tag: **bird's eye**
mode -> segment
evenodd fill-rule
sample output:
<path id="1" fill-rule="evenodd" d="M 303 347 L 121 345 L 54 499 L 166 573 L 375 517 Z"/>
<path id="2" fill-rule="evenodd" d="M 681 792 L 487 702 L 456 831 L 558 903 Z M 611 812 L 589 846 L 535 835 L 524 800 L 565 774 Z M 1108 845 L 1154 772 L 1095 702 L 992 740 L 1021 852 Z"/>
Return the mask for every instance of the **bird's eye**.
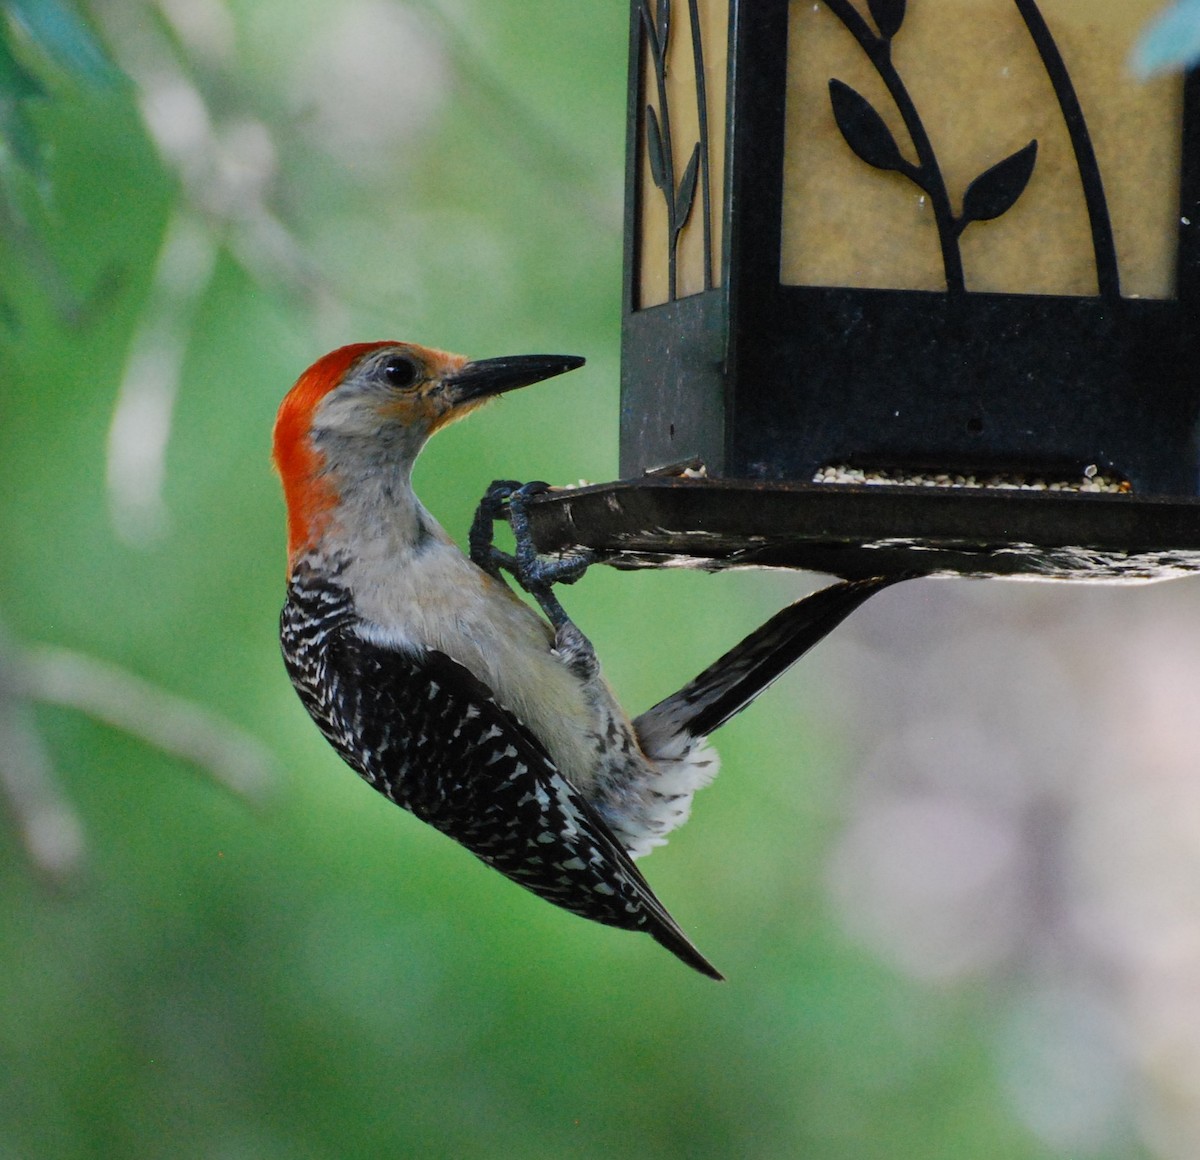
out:
<path id="1" fill-rule="evenodd" d="M 400 388 L 406 388 L 411 386 L 418 380 L 420 373 L 419 367 L 410 359 L 402 356 L 394 356 L 384 364 L 382 372 L 383 376 L 390 385 Z"/>

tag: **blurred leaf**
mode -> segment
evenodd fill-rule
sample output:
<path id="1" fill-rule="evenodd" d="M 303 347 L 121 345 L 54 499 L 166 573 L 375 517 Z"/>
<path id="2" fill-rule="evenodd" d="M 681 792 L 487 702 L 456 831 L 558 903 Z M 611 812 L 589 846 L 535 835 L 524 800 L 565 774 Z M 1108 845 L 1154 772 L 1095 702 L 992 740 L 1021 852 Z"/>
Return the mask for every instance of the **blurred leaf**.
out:
<path id="1" fill-rule="evenodd" d="M 675 226 L 677 234 L 686 223 L 693 205 L 696 188 L 700 149 L 699 142 L 694 147 L 692 154 L 681 180 L 676 200 L 675 215 Z"/>
<path id="2" fill-rule="evenodd" d="M 4 6 L 25 29 L 38 48 L 70 74 L 74 79 L 95 85 L 111 84 L 120 74 L 93 33 L 77 12 L 61 0 L 6 0 Z"/>
<path id="3" fill-rule="evenodd" d="M 32 45 L 76 81 L 92 85 L 109 83 L 119 75 L 99 43 L 77 13 L 60 0 L 0 0 L 0 145 L 14 164 L 40 180 L 44 180 L 43 148 L 25 106 L 28 101 L 46 97 L 50 94 L 41 79 L 23 63 L 14 46 L 13 25 L 20 25 Z"/>
<path id="4" fill-rule="evenodd" d="M 1149 24 L 1134 47 L 1130 63 L 1134 72 L 1143 77 L 1170 70 L 1190 67 L 1200 61 L 1200 0 L 1177 0 L 1177 2 L 1159 15 Z"/>
<path id="5" fill-rule="evenodd" d="M 836 79 L 831 79 L 828 84 L 835 119 L 848 145 L 862 160 L 876 168 L 887 170 L 905 171 L 907 166 L 890 131 L 882 118 L 866 99 L 848 85 Z"/>
<path id="6" fill-rule="evenodd" d="M 45 95 L 45 90 L 38 80 L 17 58 L 13 53 L 10 34 L 5 20 L 0 19 L 0 100 L 21 100 Z"/>
<path id="7" fill-rule="evenodd" d="M 0 164 L 4 159 L 5 150 L 17 166 L 25 170 L 37 179 L 44 178 L 44 158 L 41 145 L 23 104 L 19 102 L 0 100 Z"/>
<path id="8" fill-rule="evenodd" d="M 665 58 L 669 49 L 670 21 L 670 0 L 657 0 L 657 36 L 660 53 Z"/>
<path id="9" fill-rule="evenodd" d="M 968 187 L 963 198 L 963 209 L 959 224 L 960 231 L 968 222 L 990 220 L 1000 216 L 1013 206 L 1025 188 L 1033 172 L 1037 153 L 1037 141 L 1033 140 L 1029 144 L 982 173 Z"/>
<path id="10" fill-rule="evenodd" d="M 655 184 L 668 197 L 672 196 L 666 172 L 664 148 L 658 117 L 653 106 L 647 105 L 647 133 L 649 156 L 652 177 Z"/>
<path id="11" fill-rule="evenodd" d="M 872 17 L 884 39 L 891 40 L 899 31 L 904 19 L 906 6 L 906 0 L 869 0 L 868 6 Z"/>

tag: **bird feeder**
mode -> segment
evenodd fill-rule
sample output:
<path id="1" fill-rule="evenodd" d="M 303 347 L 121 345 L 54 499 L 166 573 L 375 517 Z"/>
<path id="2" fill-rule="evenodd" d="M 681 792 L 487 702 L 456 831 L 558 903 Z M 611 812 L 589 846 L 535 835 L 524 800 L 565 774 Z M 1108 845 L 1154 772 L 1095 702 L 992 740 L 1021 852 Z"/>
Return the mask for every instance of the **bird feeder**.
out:
<path id="1" fill-rule="evenodd" d="M 620 482 L 559 493 L 530 505 L 534 537 L 543 550 L 588 546 L 616 565 L 793 566 L 853 576 L 906 572 L 1146 580 L 1200 571 L 1200 79 L 1195 74 L 1138 80 L 1127 69 L 1131 47 L 1160 0 L 633 0 L 630 28 Z"/>

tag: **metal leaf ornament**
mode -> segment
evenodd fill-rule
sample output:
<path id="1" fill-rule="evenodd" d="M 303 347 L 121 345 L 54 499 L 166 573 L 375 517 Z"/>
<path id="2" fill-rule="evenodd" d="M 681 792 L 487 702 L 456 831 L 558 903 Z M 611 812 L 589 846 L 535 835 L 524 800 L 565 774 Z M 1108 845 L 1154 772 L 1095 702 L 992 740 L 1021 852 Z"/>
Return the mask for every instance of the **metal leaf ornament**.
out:
<path id="1" fill-rule="evenodd" d="M 668 186 L 663 139 L 658 117 L 653 106 L 647 105 L 647 141 L 651 174 L 654 184 L 667 195 L 671 196 Z"/>
<path id="2" fill-rule="evenodd" d="M 657 9 L 657 39 L 660 53 L 665 57 L 668 49 L 670 29 L 670 0 L 658 0 Z"/>
<path id="3" fill-rule="evenodd" d="M 999 217 L 1013 206 L 1024 190 L 1033 172 L 1037 153 L 1037 139 L 988 169 L 971 182 L 964 194 L 959 225 L 960 230 L 973 221 L 985 221 Z"/>
<path id="4" fill-rule="evenodd" d="M 889 129 L 881 116 L 861 94 L 840 80 L 832 79 L 828 83 L 835 120 L 846 142 L 858 157 L 868 164 L 878 169 L 908 172 L 911 167 L 904 159 Z"/>
<path id="5" fill-rule="evenodd" d="M 906 6 L 906 0 L 869 0 L 868 5 L 869 10 L 882 38 L 889 41 L 897 34 L 901 27 L 905 16 Z"/>
<path id="6" fill-rule="evenodd" d="M 676 197 L 675 214 L 675 227 L 677 232 L 681 231 L 688 219 L 694 202 L 696 187 L 700 154 L 700 147 L 698 142 L 694 148 L 691 156 L 681 180 Z"/>

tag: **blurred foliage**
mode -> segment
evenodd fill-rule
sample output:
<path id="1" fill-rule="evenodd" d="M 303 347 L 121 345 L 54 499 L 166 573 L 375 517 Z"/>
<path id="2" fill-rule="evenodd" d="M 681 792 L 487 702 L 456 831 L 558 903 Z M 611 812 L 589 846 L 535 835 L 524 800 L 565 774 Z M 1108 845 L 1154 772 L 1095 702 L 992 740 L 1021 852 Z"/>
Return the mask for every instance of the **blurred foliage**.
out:
<path id="1" fill-rule="evenodd" d="M 1173 69 L 1194 67 L 1200 59 L 1200 0 L 1175 0 L 1146 29 L 1134 51 L 1133 67 L 1144 76 Z"/>
<path id="2" fill-rule="evenodd" d="M 17 166 L 36 176 L 44 175 L 43 156 L 31 113 L 32 102 L 47 98 L 56 79 L 79 85 L 109 85 L 117 76 L 104 50 L 75 10 L 56 0 L 8 0 L 0 6 L 0 142 L 6 167 Z"/>
<path id="3" fill-rule="evenodd" d="M 13 831 L 0 834 L 0 1156 L 7 1158 L 588 1157 L 1031 1158 L 1055 1155 L 1022 1125 L 998 1088 L 989 1040 L 994 992 L 913 984 L 849 944 L 828 914 L 821 877 L 841 804 L 838 736 L 818 667 L 808 666 L 721 736 L 726 774 L 698 800 L 694 821 L 645 867 L 685 927 L 732 981 L 721 987 L 690 974 L 648 940 L 583 923 L 526 895 L 356 781 L 311 727 L 282 673 L 275 633 L 283 579 L 282 506 L 268 466 L 269 429 L 282 391 L 318 353 L 343 341 L 397 336 L 482 356 L 554 348 L 586 354 L 587 369 L 510 398 L 438 440 L 417 469 L 420 494 L 453 533 L 464 534 L 476 496 L 492 477 L 609 479 L 615 474 L 626 6 L 595 0 L 464 0 L 406 5 L 379 0 L 99 0 L 82 16 L 62 0 L 11 0 L 0 7 L 0 110 L 5 156 L 0 292 L 7 317 L 0 356 L 0 611 L 19 647 L 53 646 L 106 663 L 162 692 L 260 739 L 285 768 L 257 810 L 163 749 L 154 732 L 31 695 L 27 708 L 84 829 L 86 864 L 57 892 L 35 876 Z M 757 576 L 619 575 L 598 568 L 567 597 L 628 703 L 639 709 L 693 674 L 798 586 Z"/>

